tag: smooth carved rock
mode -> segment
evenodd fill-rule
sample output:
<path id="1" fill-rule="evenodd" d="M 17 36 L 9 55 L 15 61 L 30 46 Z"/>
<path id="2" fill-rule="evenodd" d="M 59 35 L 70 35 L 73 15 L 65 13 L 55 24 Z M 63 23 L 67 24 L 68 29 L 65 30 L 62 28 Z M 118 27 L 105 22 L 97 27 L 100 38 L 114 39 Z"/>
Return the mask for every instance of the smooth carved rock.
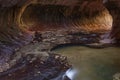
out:
<path id="1" fill-rule="evenodd" d="M 3 73 L 0 73 L 2 75 L 15 72 L 15 71 L 20 70 L 26 67 L 27 63 L 33 63 L 37 58 L 41 58 L 42 60 L 46 60 L 49 56 L 48 52 L 54 47 L 61 44 L 82 44 L 99 43 L 100 36 L 99 35 L 89 34 L 84 34 L 73 35 L 73 33 L 85 32 L 88 33 L 90 32 L 103 33 L 109 30 L 111 30 L 112 24 L 112 16 L 113 18 L 113 26 L 111 35 L 115 40 L 118 43 L 120 43 L 120 37 L 119 32 L 120 34 L 119 22 L 120 18 L 119 14 L 120 5 L 119 7 L 120 1 L 118 0 L 109 0 L 104 2 L 104 4 L 101 2 L 104 0 L 95 1 L 87 0 L 89 1 L 70 0 L 72 1 L 66 0 L 51 0 L 53 1 L 47 0 L 45 1 L 43 0 L 0 0 L 0 52 L 0 72 L 3 72 Z M 25 45 L 31 42 L 32 40 L 32 33 L 29 31 L 37 31 L 35 30 L 40 30 L 42 34 L 40 38 L 42 37 L 44 38 L 39 40 L 37 37 L 37 39 L 40 41 L 36 41 L 39 43 L 34 42 L 28 45 Z M 26 63 L 21 66 L 14 69 L 10 69 L 13 67 L 18 63 L 22 61 Z M 94 48 L 95 47 L 99 45 L 94 44 Z M 30 57 L 27 58 L 27 56 L 33 56 L 32 58 Z M 39 13 L 39 11 L 43 12 L 44 13 Z M 43 77 L 42 75 L 43 79 L 45 79 L 44 75 Z M 4 71 L 5 71 L 8 70 L 8 71 L 4 73 Z M 35 79 L 37 80 L 39 77 Z M 43 6 L 40 5 L 43 4 Z M 40 10 L 35 10 L 38 9 Z M 27 14 L 30 13 L 32 14 Z M 48 31 L 50 32 L 45 32 Z"/>

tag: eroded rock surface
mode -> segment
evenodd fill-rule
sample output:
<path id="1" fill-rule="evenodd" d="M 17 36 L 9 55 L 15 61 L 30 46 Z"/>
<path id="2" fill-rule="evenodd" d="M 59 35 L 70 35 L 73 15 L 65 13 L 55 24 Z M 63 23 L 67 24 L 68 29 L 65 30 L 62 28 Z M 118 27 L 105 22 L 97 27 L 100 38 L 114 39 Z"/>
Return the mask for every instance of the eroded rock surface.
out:
<path id="1" fill-rule="evenodd" d="M 42 32 L 48 31 L 52 31 L 65 30 L 71 32 L 83 32 L 81 31 L 88 32 L 95 32 L 97 33 L 103 31 L 111 30 L 112 24 L 112 18 L 109 12 L 103 4 L 101 0 L 85 0 L 87 1 L 81 0 L 73 0 L 75 1 L 69 0 L 51 0 L 53 1 L 45 0 L 0 0 L 0 46 L 0 56 L 1 54 L 0 61 L 0 71 L 6 70 L 9 68 L 9 64 L 6 64 L 9 62 L 11 55 L 20 48 L 32 41 L 32 32 L 30 31 L 34 31 L 38 30 Z M 85 37 L 75 36 L 71 38 L 71 35 L 67 36 L 60 37 L 54 36 L 58 38 L 57 40 L 54 40 L 54 37 L 50 39 L 44 39 L 45 42 L 50 41 L 54 44 L 54 43 L 60 44 L 64 42 L 65 44 L 68 43 L 72 42 L 77 43 L 83 43 L 88 41 L 89 44 L 89 40 Z M 47 45 L 50 43 L 44 43 L 43 44 Z M 87 38 L 89 39 L 91 40 L 91 38 Z M 92 40 L 94 42 L 96 42 L 96 40 L 94 41 Z M 5 66 L 7 67 L 2 67 Z M 94 6 L 94 10 L 93 8 Z"/>
<path id="2" fill-rule="evenodd" d="M 96 33 L 91 34 L 87 33 L 75 33 L 69 32 L 71 33 L 67 32 L 67 33 L 64 31 L 59 31 L 55 32 L 49 31 L 45 31 L 47 32 L 38 33 L 42 35 L 38 36 L 39 37 L 41 38 L 41 41 L 38 40 L 39 38 L 32 39 L 35 41 L 33 41 L 29 44 L 16 51 L 7 64 L 8 64 L 8 67 L 4 66 L 2 66 L 7 68 L 7 70 L 3 68 L 2 68 L 4 72 L 0 73 L 0 77 L 1 77 L 6 80 L 7 80 L 4 76 L 10 77 L 7 75 L 10 74 L 14 74 L 14 72 L 16 72 L 20 70 L 24 70 L 24 67 L 26 72 L 27 68 L 26 70 L 27 67 L 29 70 L 29 66 L 30 66 L 34 68 L 34 66 L 39 65 L 37 66 L 41 66 L 45 64 L 40 64 L 43 62 L 49 63 L 47 64 L 46 63 L 46 67 L 51 70 L 51 68 L 47 67 L 48 66 L 50 65 L 48 64 L 51 64 L 56 63 L 50 67 L 54 67 L 53 68 L 56 66 L 60 66 L 62 67 L 58 69 L 61 71 L 64 69 L 60 69 L 65 67 L 64 71 L 65 70 L 67 70 L 70 66 L 67 61 L 66 57 L 60 57 L 60 55 L 53 56 L 55 57 L 55 59 L 52 57 L 51 59 L 51 55 L 52 56 L 56 54 L 55 52 L 51 52 L 52 49 L 57 46 L 63 44 L 84 44 L 99 43 L 100 38 L 100 34 L 94 34 Z M 47 77 L 46 73 L 42 73 L 46 76 Z M 19 75 L 14 75 L 16 76 L 20 75 L 18 74 L 20 73 L 15 73 Z M 40 78 L 39 76 L 38 78 L 42 80 L 41 76 Z M 47 68 L 43 68 L 44 71 Z M 21 79 L 19 80 L 25 80 L 23 79 L 19 78 Z M 28 74 L 27 72 L 24 74 Z M 51 74 L 55 74 L 53 73 L 55 72 L 51 73 Z M 57 72 L 60 74 L 62 73 Z M 12 80 L 12 75 L 11 78 Z M 37 64 L 36 62 L 37 60 Z M 39 69 L 38 67 L 37 69 Z M 34 72 L 33 74 L 35 74 Z M 32 66 L 31 65 L 32 63 Z M 18 66 L 19 65 L 21 66 Z M 30 79 L 30 76 L 29 77 Z"/>
<path id="3" fill-rule="evenodd" d="M 0 0 L 0 52 L 0 72 L 2 72 L 12 68 L 12 67 L 16 65 L 19 60 L 28 55 L 34 54 L 39 56 L 35 56 L 36 58 L 43 57 L 43 59 L 49 56 L 48 52 L 54 47 L 61 44 L 87 44 L 96 43 L 91 45 L 95 45 L 94 47 L 98 46 L 98 43 L 97 45 L 95 44 L 100 42 L 100 36 L 99 32 L 110 31 L 112 26 L 112 16 L 113 18 L 113 27 L 111 35 L 113 39 L 114 39 L 118 44 L 120 39 L 119 32 L 120 32 L 119 25 L 120 16 L 119 15 L 120 7 L 119 5 L 120 1 L 118 0 L 109 0 L 104 1 L 104 5 L 102 0 L 72 0 L 51 0 L 53 1 L 47 0 Z M 32 37 L 32 32 L 29 31 L 35 31 L 37 30 L 41 31 L 42 36 L 41 36 L 43 39 L 37 43 L 31 42 L 33 38 Z M 61 30 L 64 32 L 59 32 L 59 30 Z M 38 11 L 42 11 L 44 13 L 42 13 Z M 38 16 L 42 16 L 43 17 L 38 17 Z M 46 54 L 45 56 L 42 54 Z M 27 14 L 30 13 L 29 15 Z M 84 32 L 86 33 L 81 33 Z"/>

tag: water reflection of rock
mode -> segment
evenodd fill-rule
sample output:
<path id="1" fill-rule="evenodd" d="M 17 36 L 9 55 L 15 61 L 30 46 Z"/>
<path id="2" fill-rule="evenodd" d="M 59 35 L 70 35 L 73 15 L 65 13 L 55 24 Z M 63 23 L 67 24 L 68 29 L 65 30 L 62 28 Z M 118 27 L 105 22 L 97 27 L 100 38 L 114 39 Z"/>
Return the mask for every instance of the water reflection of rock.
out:
<path id="1" fill-rule="evenodd" d="M 61 54 L 62 55 L 67 56 L 67 57 L 69 61 L 72 65 L 73 69 L 76 69 L 77 71 L 77 75 L 76 75 L 74 80 L 87 80 L 85 79 L 90 80 L 111 80 L 113 79 L 113 75 L 115 75 L 115 74 L 120 72 L 120 67 L 119 69 L 120 65 L 120 50 L 118 46 L 118 48 L 116 47 L 109 47 L 100 49 L 90 48 L 84 46 L 80 46 L 76 45 L 78 46 L 68 46 L 63 48 L 59 48 L 55 50 L 56 52 Z"/>

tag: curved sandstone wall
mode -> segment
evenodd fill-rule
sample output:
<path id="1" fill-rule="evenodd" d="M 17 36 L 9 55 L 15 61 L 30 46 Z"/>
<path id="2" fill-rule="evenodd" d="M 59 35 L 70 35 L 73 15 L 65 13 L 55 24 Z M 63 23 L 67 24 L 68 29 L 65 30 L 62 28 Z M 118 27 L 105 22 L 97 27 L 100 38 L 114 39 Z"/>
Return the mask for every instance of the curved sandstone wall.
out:
<path id="1" fill-rule="evenodd" d="M 83 12 L 82 8 L 81 10 L 81 6 L 74 6 L 58 5 L 46 5 L 36 4 L 32 4 L 28 6 L 23 13 L 22 18 L 21 16 L 21 21 L 23 26 L 28 26 L 29 30 L 35 31 L 39 30 L 40 31 L 57 30 L 62 30 L 78 32 L 94 32 L 99 33 L 109 30 L 111 30 L 112 24 L 112 18 L 108 11 L 103 6 L 103 10 L 100 11 L 96 9 L 97 10 L 90 11 L 90 10 L 89 6 L 86 5 L 87 8 L 83 10 L 86 12 Z M 96 6 L 95 5 L 91 3 L 91 4 L 88 5 Z M 98 7 L 101 7 L 101 5 L 98 5 Z"/>
<path id="2" fill-rule="evenodd" d="M 119 32 L 120 30 L 119 25 L 119 18 L 120 20 L 119 11 L 120 11 L 119 2 L 118 0 L 113 1 L 111 0 L 103 5 L 102 0 L 88 0 L 86 1 L 78 0 L 33 0 L 0 0 L 0 56 L 0 69 L 6 68 L 4 70 L 8 69 L 9 67 L 7 63 L 9 61 L 11 54 L 17 50 L 24 45 L 29 43 L 32 39 L 32 32 L 30 31 L 34 31 L 38 30 L 42 32 L 47 31 L 55 31 L 59 30 L 71 32 L 91 32 L 98 33 L 105 32 L 111 30 L 112 25 L 112 21 L 113 23 L 113 27 L 111 35 L 119 42 L 120 37 Z M 111 8 L 114 6 L 115 6 L 115 8 Z M 106 9 L 105 7 L 106 5 Z M 109 13 L 110 11 L 110 15 Z M 112 14 L 112 18 L 111 16 Z M 113 16 L 113 20 L 112 19 Z"/>
<path id="3" fill-rule="evenodd" d="M 113 39 L 114 38 L 117 42 L 118 43 L 120 43 L 120 14 L 119 16 L 120 12 L 120 1 L 118 0 L 109 0 L 105 5 L 106 7 L 109 11 L 113 18 L 113 26 L 111 35 Z"/>

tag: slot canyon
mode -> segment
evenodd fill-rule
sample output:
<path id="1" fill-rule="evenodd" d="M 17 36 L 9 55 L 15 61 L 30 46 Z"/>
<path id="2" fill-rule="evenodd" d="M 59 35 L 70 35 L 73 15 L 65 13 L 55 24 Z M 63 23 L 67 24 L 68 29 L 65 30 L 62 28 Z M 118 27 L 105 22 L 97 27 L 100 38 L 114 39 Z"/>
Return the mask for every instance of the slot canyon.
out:
<path id="1" fill-rule="evenodd" d="M 86 80 L 114 80 L 110 76 L 116 73 L 120 73 L 120 56 L 119 52 L 120 38 L 120 0 L 0 0 L 0 80 Z M 70 77 L 67 73 L 74 67 L 78 67 L 81 72 L 80 75 L 78 73 L 79 78 L 74 79 Z M 106 75 L 101 75 L 100 69 L 106 69 L 101 71 Z M 103 67 L 98 66 L 96 65 L 102 65 Z M 85 71 L 90 68 L 90 71 Z M 113 71 L 110 70 L 113 69 Z"/>

